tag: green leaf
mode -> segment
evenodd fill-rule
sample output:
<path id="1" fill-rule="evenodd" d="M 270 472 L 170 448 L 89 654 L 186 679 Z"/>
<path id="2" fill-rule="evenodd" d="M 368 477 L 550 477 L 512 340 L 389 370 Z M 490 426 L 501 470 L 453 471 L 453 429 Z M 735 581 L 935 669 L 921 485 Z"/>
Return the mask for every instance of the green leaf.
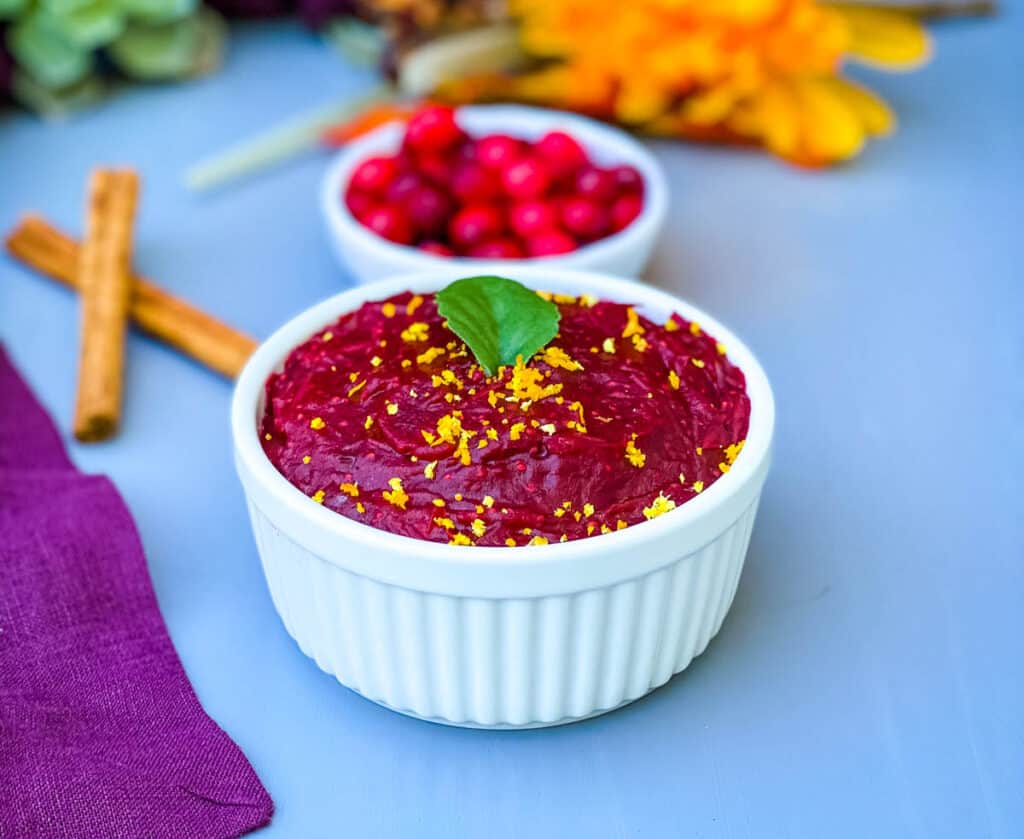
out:
<path id="1" fill-rule="evenodd" d="M 114 0 L 43 0 L 40 10 L 67 41 L 83 49 L 91 50 L 107 44 L 119 35 L 124 27 L 123 15 Z"/>
<path id="2" fill-rule="evenodd" d="M 203 56 L 208 37 L 213 33 L 204 14 L 199 12 L 182 19 L 167 23 L 152 25 L 133 23 L 125 31 L 108 49 L 109 56 L 121 71 L 132 78 L 149 81 L 180 79 L 193 74 L 197 69 L 197 64 Z"/>
<path id="3" fill-rule="evenodd" d="M 119 0 L 120 7 L 131 20 L 146 23 L 155 24 L 168 22 L 186 17 L 194 12 L 198 5 L 198 0 Z"/>
<path id="4" fill-rule="evenodd" d="M 479 276 L 456 280 L 436 295 L 438 311 L 448 322 L 449 328 L 465 342 L 488 375 L 494 375 L 500 365 L 515 365 L 518 356 L 528 359 L 556 335 L 561 314 L 555 304 L 538 296 L 536 292 L 513 280 L 496 276 Z"/>
<path id="5" fill-rule="evenodd" d="M 22 13 L 26 8 L 28 4 L 28 0 L 0 0 L 0 19 L 10 19 L 15 17 Z"/>
<path id="6" fill-rule="evenodd" d="M 195 20 L 199 31 L 199 37 L 192 64 L 179 79 L 196 78 L 211 74 L 221 66 L 228 33 L 227 22 L 213 8 L 200 4 L 190 18 Z"/>
<path id="7" fill-rule="evenodd" d="M 15 100 L 25 107 L 46 119 L 58 120 L 76 111 L 95 104 L 108 94 L 108 86 L 98 74 L 93 73 L 68 86 L 57 88 L 49 88 L 42 85 L 28 73 L 16 69 L 12 79 L 11 92 Z"/>
<path id="8" fill-rule="evenodd" d="M 8 29 L 6 34 L 8 47 L 15 60 L 33 80 L 43 87 L 50 89 L 59 89 L 78 82 L 88 75 L 94 65 L 90 50 L 69 42 L 45 15 L 37 11 L 22 19 Z"/>

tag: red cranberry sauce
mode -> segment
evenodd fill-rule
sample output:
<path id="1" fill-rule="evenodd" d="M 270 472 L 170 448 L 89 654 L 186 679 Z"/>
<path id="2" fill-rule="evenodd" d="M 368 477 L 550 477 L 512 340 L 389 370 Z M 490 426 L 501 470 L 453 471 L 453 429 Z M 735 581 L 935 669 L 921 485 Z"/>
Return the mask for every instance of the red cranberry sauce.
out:
<path id="1" fill-rule="evenodd" d="M 553 296 L 561 312 L 560 334 L 532 359 L 488 377 L 438 314 L 434 298 L 406 292 L 348 313 L 295 349 L 266 385 L 266 411 L 261 423 L 264 451 L 278 470 L 303 493 L 337 513 L 378 528 L 422 540 L 489 546 L 539 544 L 576 539 L 617 530 L 655 517 L 689 501 L 729 471 L 747 435 L 750 410 L 743 373 L 728 360 L 725 346 L 676 314 L 661 326 L 639 315 L 632 307 L 587 297 Z"/>

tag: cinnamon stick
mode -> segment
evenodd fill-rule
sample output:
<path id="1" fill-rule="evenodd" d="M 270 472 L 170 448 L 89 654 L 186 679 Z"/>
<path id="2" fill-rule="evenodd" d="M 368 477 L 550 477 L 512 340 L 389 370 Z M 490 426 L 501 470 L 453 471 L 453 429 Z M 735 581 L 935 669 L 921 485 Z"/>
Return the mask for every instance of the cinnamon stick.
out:
<path id="1" fill-rule="evenodd" d="M 255 340 L 163 290 L 138 274 L 133 274 L 132 295 L 130 306 L 131 318 L 140 329 L 226 377 L 234 378 L 258 344 Z M 80 289 L 77 272 L 80 250 L 78 243 L 38 215 L 29 214 L 9 233 L 5 241 L 6 248 L 12 256 L 41 273 L 73 289 Z"/>
<path id="2" fill-rule="evenodd" d="M 122 401 L 125 341 L 131 292 L 132 235 L 138 195 L 138 176 L 131 170 L 96 169 L 91 175 L 87 203 L 86 232 L 78 266 L 81 300 L 80 366 L 74 425 L 74 433 L 80 441 L 96 441 L 109 438 L 118 428 Z"/>

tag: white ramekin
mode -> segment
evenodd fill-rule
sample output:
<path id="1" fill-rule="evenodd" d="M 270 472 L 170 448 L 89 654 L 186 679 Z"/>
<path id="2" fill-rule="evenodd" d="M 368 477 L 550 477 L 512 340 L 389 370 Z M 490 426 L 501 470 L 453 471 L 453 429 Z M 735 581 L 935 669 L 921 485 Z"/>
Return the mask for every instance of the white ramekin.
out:
<path id="1" fill-rule="evenodd" d="M 744 371 L 752 406 L 746 445 L 730 471 L 695 498 L 658 518 L 606 535 L 544 546 L 500 547 L 454 546 L 398 536 L 357 522 L 322 507 L 289 483 L 266 458 L 257 433 L 267 379 L 294 347 L 347 311 L 405 290 L 433 292 L 464 273 L 458 265 L 442 265 L 433 271 L 396 277 L 369 287 L 357 287 L 322 302 L 285 324 L 257 349 L 238 379 L 231 408 L 235 457 L 272 599 L 289 633 L 320 667 L 363 696 L 401 712 L 434 721 L 477 727 L 534 727 L 568 722 L 601 713 L 643 696 L 685 668 L 717 632 L 734 596 L 770 458 L 774 419 L 773 396 L 764 372 L 750 351 L 724 327 L 699 310 L 660 290 L 604 275 L 536 266 L 507 273 L 532 287 L 634 303 L 641 312 L 660 322 L 673 311 L 698 323 L 727 346 L 730 359 Z"/>
<path id="2" fill-rule="evenodd" d="M 565 130 L 581 141 L 594 161 L 601 165 L 630 164 L 639 169 L 645 180 L 644 206 L 640 216 L 623 231 L 564 255 L 540 259 L 506 260 L 501 263 L 507 274 L 527 265 L 545 264 L 553 267 L 594 270 L 630 277 L 638 276 L 648 261 L 667 214 L 668 190 L 660 164 L 638 141 L 616 128 L 573 114 L 553 110 L 509 105 L 465 106 L 458 109 L 458 121 L 472 136 L 498 132 L 533 140 L 553 129 Z M 434 270 L 443 263 L 455 261 L 464 275 L 478 273 L 478 266 L 490 261 L 461 258 L 443 258 L 390 242 L 366 229 L 353 217 L 342 199 L 354 167 L 369 157 L 397 152 L 404 132 L 404 123 L 394 122 L 379 127 L 341 150 L 327 171 L 321 187 L 321 202 L 330 241 L 339 260 L 361 284 L 404 272 Z"/>

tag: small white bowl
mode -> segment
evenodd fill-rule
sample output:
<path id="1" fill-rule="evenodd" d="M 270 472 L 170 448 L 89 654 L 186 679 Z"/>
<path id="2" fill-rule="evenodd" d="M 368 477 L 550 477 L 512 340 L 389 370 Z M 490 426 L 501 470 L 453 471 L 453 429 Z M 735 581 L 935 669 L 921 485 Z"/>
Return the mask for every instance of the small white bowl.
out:
<path id="1" fill-rule="evenodd" d="M 658 289 L 604 275 L 543 266 L 509 271 L 492 263 L 490 271 L 503 271 L 534 288 L 633 303 L 647 316 L 661 323 L 674 311 L 697 322 L 728 347 L 729 358 L 744 372 L 752 407 L 745 447 L 730 470 L 698 496 L 660 517 L 602 536 L 541 546 L 501 547 L 455 546 L 400 536 L 359 523 L 316 504 L 281 475 L 264 454 L 258 435 L 267 378 L 295 347 L 346 312 L 402 291 L 432 292 L 464 274 L 459 265 L 442 265 L 430 272 L 401 276 L 333 296 L 285 324 L 257 349 L 238 378 L 232 405 L 232 428 L 236 462 L 272 599 L 287 629 L 304 652 L 347 687 L 394 710 L 433 721 L 476 727 L 534 727 L 564 723 L 602 713 L 645 695 L 688 666 L 719 629 L 735 593 L 770 458 L 775 408 L 769 383 L 754 356 L 731 332 L 701 311 Z"/>
<path id="2" fill-rule="evenodd" d="M 559 268 L 596 270 L 627 277 L 637 277 L 646 265 L 667 213 L 668 189 L 660 164 L 638 141 L 618 129 L 574 114 L 525 106 L 464 106 L 457 110 L 459 124 L 474 137 L 497 132 L 535 141 L 550 130 L 564 130 L 576 137 L 598 165 L 630 164 L 636 167 L 645 179 L 644 206 L 640 214 L 626 229 L 567 254 L 550 257 L 501 261 L 503 271 L 513 273 L 523 266 L 541 264 Z M 479 272 L 481 266 L 494 260 L 438 257 L 411 247 L 395 244 L 366 229 L 350 212 L 342 199 L 354 168 L 369 157 L 397 153 L 404 133 L 404 123 L 391 122 L 372 131 L 341 149 L 328 169 L 321 189 L 321 202 L 330 241 L 339 260 L 361 284 L 404 272 L 430 270 L 453 260 L 465 277 Z"/>

